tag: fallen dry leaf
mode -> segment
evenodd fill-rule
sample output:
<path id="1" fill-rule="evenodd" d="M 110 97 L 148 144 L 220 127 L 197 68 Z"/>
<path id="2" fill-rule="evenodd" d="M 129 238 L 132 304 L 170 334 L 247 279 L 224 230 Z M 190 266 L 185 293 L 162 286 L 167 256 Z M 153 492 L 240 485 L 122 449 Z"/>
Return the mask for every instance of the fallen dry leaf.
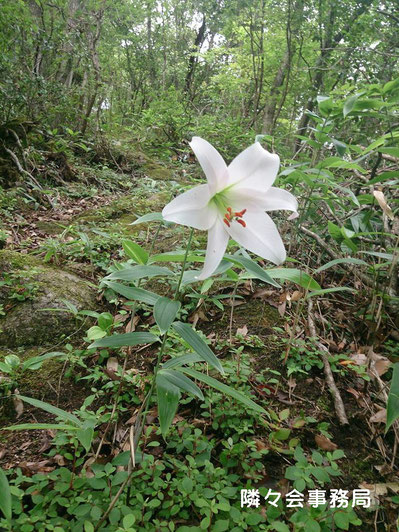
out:
<path id="1" fill-rule="evenodd" d="M 335 450 L 339 447 L 334 443 L 333 443 L 330 439 L 323 435 L 316 435 L 315 437 L 315 441 L 318 447 L 326 451 L 330 451 L 330 452 Z"/>
<path id="2" fill-rule="evenodd" d="M 259 439 L 255 438 L 253 440 L 255 443 L 257 451 L 264 450 L 264 449 L 268 449 L 268 445 L 263 441 Z"/>
<path id="3" fill-rule="evenodd" d="M 387 409 L 383 408 L 382 409 L 375 413 L 374 415 L 370 417 L 369 421 L 373 423 L 385 423 L 386 421 L 386 410 Z"/>
<path id="4" fill-rule="evenodd" d="M 22 414 L 24 410 L 24 406 L 22 401 L 19 397 L 19 390 L 17 389 L 15 389 L 15 394 L 13 397 L 13 402 L 15 410 L 17 415 L 16 417 L 19 418 Z"/>
<path id="5" fill-rule="evenodd" d="M 239 335 L 243 335 L 241 336 L 246 337 L 248 334 L 248 329 L 246 325 L 242 326 L 244 327 L 238 328 L 237 329 L 236 334 Z"/>
<path id="6" fill-rule="evenodd" d="M 389 217 L 392 221 L 394 218 L 394 216 L 391 208 L 387 203 L 383 192 L 378 190 L 373 190 L 373 194 L 381 208 L 388 218 Z"/>
<path id="7" fill-rule="evenodd" d="M 355 353 L 350 356 L 350 359 L 357 365 L 366 365 L 367 363 L 367 357 L 365 354 L 361 353 Z"/>

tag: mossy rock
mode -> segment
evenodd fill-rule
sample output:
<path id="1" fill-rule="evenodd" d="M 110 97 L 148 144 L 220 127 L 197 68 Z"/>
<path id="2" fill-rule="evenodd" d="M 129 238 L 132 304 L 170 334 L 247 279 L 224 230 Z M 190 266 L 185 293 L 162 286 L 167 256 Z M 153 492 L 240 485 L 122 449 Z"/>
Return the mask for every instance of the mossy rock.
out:
<path id="1" fill-rule="evenodd" d="M 43 264 L 36 257 L 9 250 L 0 250 L 0 271 L 17 283 L 0 288 L 0 302 L 4 305 L 5 315 L 0 318 L 0 346 L 12 347 L 42 345 L 53 343 L 75 331 L 77 327 L 76 319 L 71 312 L 54 311 L 45 309 L 61 309 L 66 308 L 64 301 L 69 301 L 79 310 L 88 310 L 96 308 L 96 290 L 92 285 L 75 274 Z M 23 301 L 14 298 L 24 288 Z"/>

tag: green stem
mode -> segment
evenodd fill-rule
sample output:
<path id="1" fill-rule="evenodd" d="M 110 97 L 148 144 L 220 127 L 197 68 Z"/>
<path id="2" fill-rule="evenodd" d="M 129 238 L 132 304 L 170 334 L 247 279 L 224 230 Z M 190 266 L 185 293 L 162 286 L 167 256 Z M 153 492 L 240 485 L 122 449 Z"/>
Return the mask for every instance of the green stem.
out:
<path id="1" fill-rule="evenodd" d="M 134 450 L 136 452 L 141 435 L 144 427 L 145 419 L 148 413 L 152 394 L 155 388 L 156 378 L 165 349 L 168 336 L 168 331 L 166 331 L 163 336 L 162 344 L 158 353 L 157 361 L 154 369 L 154 373 L 150 389 L 145 398 L 143 404 L 142 411 L 138 414 L 135 425 L 134 438 Z M 180 275 L 173 299 L 177 301 L 180 289 L 187 262 L 188 255 L 191 245 L 194 229 L 192 228 L 190 232 Z"/>
<path id="2" fill-rule="evenodd" d="M 183 263 L 182 268 L 179 279 L 174 296 L 174 300 L 177 300 L 180 289 L 181 284 L 183 277 L 185 271 L 188 254 L 190 249 L 193 235 L 194 231 L 194 228 L 191 228 L 191 229 L 187 245 Z"/>

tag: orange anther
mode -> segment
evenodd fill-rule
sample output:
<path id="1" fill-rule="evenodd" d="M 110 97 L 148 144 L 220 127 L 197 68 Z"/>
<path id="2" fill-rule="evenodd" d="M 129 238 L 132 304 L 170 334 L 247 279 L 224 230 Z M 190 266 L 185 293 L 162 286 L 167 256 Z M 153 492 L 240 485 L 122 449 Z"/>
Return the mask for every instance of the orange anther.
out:
<path id="1" fill-rule="evenodd" d="M 232 208 L 231 207 L 227 207 L 227 211 L 231 214 L 232 212 Z"/>
<path id="2" fill-rule="evenodd" d="M 225 218 L 223 220 L 225 224 L 229 227 L 230 227 L 230 225 L 229 221 Z"/>
<path id="3" fill-rule="evenodd" d="M 241 219 L 237 219 L 237 222 L 243 226 L 245 229 L 246 225 L 245 221 Z"/>

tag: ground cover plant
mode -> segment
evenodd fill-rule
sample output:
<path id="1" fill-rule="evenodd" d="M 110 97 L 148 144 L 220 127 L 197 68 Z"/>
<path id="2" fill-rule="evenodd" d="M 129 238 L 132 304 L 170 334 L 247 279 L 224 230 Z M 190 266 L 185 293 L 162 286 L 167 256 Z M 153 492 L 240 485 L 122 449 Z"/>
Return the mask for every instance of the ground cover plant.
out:
<path id="1" fill-rule="evenodd" d="M 15 531 L 262 531 L 397 530 L 399 499 L 397 455 L 399 437 L 398 206 L 399 148 L 398 10 L 395 2 L 352 1 L 286 2 L 125 2 L 56 0 L 52 2 L 3 2 L 1 13 L 0 192 L 0 529 Z"/>

